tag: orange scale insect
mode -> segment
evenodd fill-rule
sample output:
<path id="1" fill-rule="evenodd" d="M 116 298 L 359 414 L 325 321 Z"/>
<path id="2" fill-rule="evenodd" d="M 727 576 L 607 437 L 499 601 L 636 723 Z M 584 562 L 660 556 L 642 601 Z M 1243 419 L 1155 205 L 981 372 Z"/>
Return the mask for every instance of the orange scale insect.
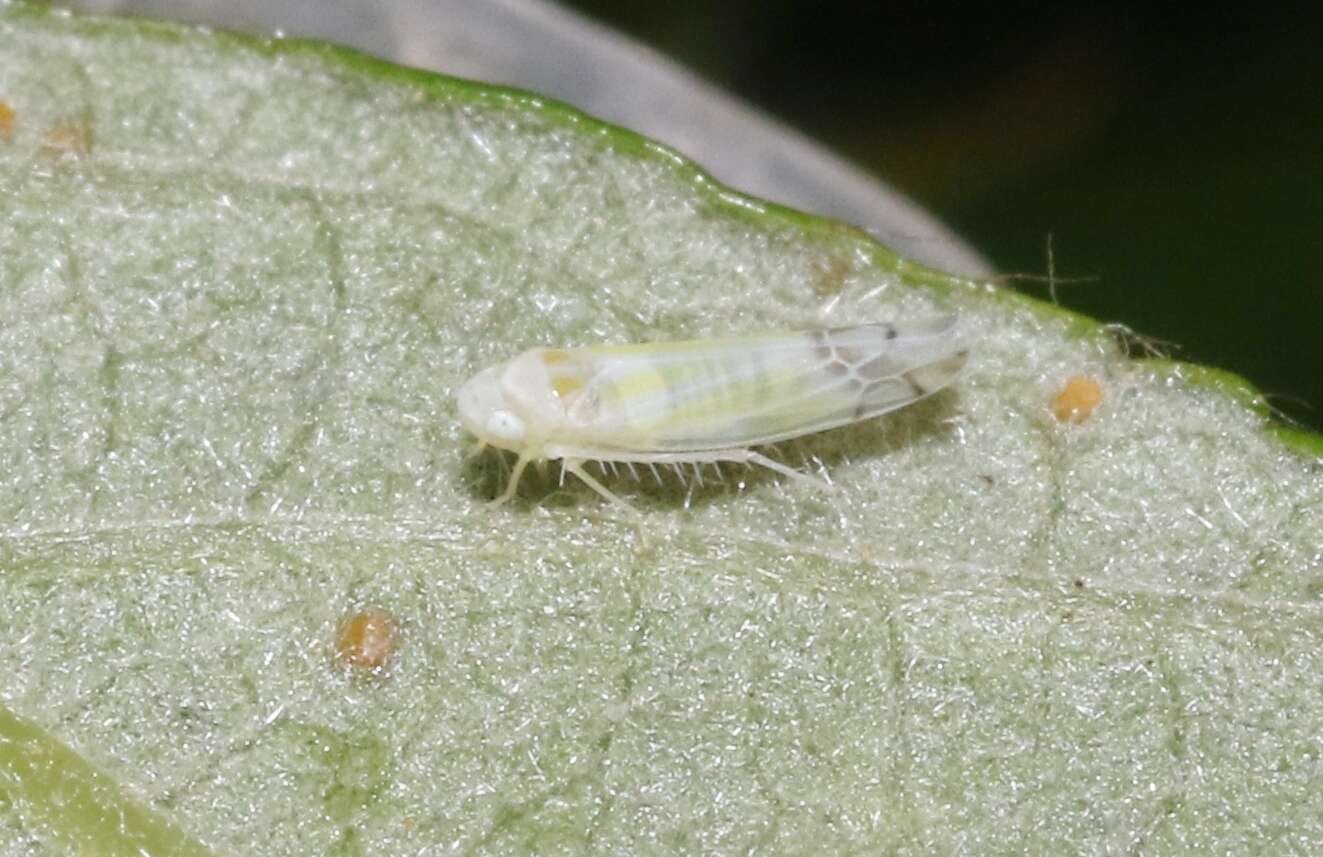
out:
<path id="1" fill-rule="evenodd" d="M 1057 420 L 1061 422 L 1078 424 L 1088 420 L 1104 399 L 1104 391 L 1099 382 L 1091 376 L 1077 375 L 1069 378 L 1052 399 L 1051 408 Z"/>

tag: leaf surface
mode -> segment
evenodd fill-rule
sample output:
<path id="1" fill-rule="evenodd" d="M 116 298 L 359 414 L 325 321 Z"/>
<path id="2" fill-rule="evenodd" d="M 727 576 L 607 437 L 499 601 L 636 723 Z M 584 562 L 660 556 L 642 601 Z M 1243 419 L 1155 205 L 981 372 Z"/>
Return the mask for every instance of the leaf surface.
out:
<path id="1" fill-rule="evenodd" d="M 672 152 L 533 96 L 397 69 L 322 45 L 260 42 L 140 22 L 83 19 L 24 5 L 0 6 L 0 276 L 0 649 L 0 848 L 7 852 L 286 854 L 585 853 L 1038 853 L 1307 853 L 1323 843 L 1323 481 L 1318 438 L 1273 429 L 1252 391 L 1207 369 L 1128 358 L 1102 326 L 1004 291 L 909 265 L 859 232 L 734 195 Z M 950 392 L 888 417 L 784 446 L 782 460 L 828 471 L 840 492 L 824 496 L 763 472 L 606 479 L 645 513 L 642 526 L 623 519 L 583 487 L 532 474 L 513 506 L 485 508 L 502 475 L 457 427 L 452 392 L 472 373 L 528 347 L 715 336 L 812 326 L 828 300 L 834 322 L 958 313 L 974 349 L 968 372 Z M 346 617 L 371 607 L 395 618 L 395 651 L 378 675 L 358 675 L 335 651 Z M 1052 398 L 1076 374 L 1099 381 L 1103 402 L 1078 425 L 1054 417 Z"/>

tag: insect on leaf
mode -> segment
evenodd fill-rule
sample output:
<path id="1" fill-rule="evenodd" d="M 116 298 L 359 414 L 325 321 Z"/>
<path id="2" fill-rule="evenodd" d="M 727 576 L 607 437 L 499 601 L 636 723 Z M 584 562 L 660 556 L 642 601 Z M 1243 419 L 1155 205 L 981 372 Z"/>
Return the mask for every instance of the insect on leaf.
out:
<path id="1" fill-rule="evenodd" d="M 739 197 L 657 146 L 537 97 L 398 69 L 322 45 L 251 40 L 136 21 L 87 19 L 39 6 L 0 4 L 0 98 L 13 112 L 12 136 L 0 136 L 0 586 L 0 747 L 41 764 L 0 767 L 0 853 L 134 853 L 163 842 L 217 854 L 966 853 L 1204 854 L 1317 852 L 1323 836 L 1322 482 L 1315 438 L 1285 444 L 1243 387 L 1203 369 L 1128 359 L 1099 325 L 1005 291 L 904 263 L 864 234 Z M 465 380 L 526 350 L 804 331 L 832 296 L 839 325 L 955 315 L 973 347 L 962 375 L 944 393 L 878 418 L 788 441 L 772 452 L 790 468 L 831 473 L 835 493 L 809 491 L 780 474 L 734 470 L 725 481 L 638 490 L 643 527 L 576 484 L 534 483 L 519 503 L 491 510 L 467 477 L 472 444 L 453 399 Z M 365 670 L 346 665 L 345 619 L 372 610 L 390 621 Z M 1082 422 L 1058 420 L 1051 403 L 1069 377 L 1093 378 L 1106 397 Z M 96 824 L 71 811 L 68 788 L 106 813 Z"/>

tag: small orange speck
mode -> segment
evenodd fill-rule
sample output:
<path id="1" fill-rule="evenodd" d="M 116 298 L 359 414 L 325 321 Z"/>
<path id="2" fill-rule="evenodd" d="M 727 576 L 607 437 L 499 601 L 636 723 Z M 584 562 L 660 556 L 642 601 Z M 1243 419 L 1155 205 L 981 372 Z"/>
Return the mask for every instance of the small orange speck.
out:
<path id="1" fill-rule="evenodd" d="M 1068 379 L 1063 387 L 1052 399 L 1052 410 L 1057 419 L 1062 422 L 1081 423 L 1088 419 L 1103 400 L 1104 392 L 1097 380 L 1088 376 L 1073 376 Z"/>
<path id="2" fill-rule="evenodd" d="M 394 618 L 387 612 L 377 609 L 366 609 L 354 613 L 342 623 L 337 639 L 337 652 L 341 660 L 354 668 L 364 670 L 377 670 L 384 666 L 398 644 L 398 629 Z"/>
<path id="3" fill-rule="evenodd" d="M 93 144 L 93 137 L 91 125 L 84 121 L 60 121 L 51 126 L 42 140 L 41 153 L 48 158 L 60 158 L 66 156 L 82 157 L 90 154 Z"/>
<path id="4" fill-rule="evenodd" d="M 2 138 L 7 142 L 12 141 L 16 117 L 16 113 L 10 104 L 0 99 L 0 138 Z"/>

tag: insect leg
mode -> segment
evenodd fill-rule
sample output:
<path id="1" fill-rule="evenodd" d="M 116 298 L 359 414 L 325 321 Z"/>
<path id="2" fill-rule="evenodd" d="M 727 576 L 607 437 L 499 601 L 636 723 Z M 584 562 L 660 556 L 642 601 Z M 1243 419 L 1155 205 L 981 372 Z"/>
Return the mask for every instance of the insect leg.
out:
<path id="1" fill-rule="evenodd" d="M 611 492 L 583 468 L 580 461 L 574 461 L 566 459 L 564 463 L 564 468 L 577 477 L 598 494 L 626 511 L 633 516 L 638 517 L 639 513 L 634 507 Z"/>
<path id="2" fill-rule="evenodd" d="M 518 459 L 509 478 L 506 488 L 500 496 L 489 502 L 490 506 L 499 506 L 506 502 L 514 496 L 520 478 L 524 469 L 531 459 L 528 456 L 521 454 Z"/>
<path id="3" fill-rule="evenodd" d="M 732 460 L 743 460 L 769 469 L 802 483 L 820 490 L 830 491 L 835 490 L 833 485 L 826 481 L 791 468 L 752 450 L 742 450 L 737 453 L 740 457 Z"/>
<path id="4" fill-rule="evenodd" d="M 832 491 L 836 488 L 828 481 L 796 470 L 751 449 L 735 448 L 699 452 L 651 455 L 651 460 L 663 464 L 669 464 L 674 468 L 682 483 L 692 491 L 693 484 L 702 485 L 701 465 L 708 464 L 719 467 L 719 462 L 727 462 L 761 466 L 820 490 Z M 693 471 L 692 478 L 686 483 L 684 465 L 688 465 Z"/>

